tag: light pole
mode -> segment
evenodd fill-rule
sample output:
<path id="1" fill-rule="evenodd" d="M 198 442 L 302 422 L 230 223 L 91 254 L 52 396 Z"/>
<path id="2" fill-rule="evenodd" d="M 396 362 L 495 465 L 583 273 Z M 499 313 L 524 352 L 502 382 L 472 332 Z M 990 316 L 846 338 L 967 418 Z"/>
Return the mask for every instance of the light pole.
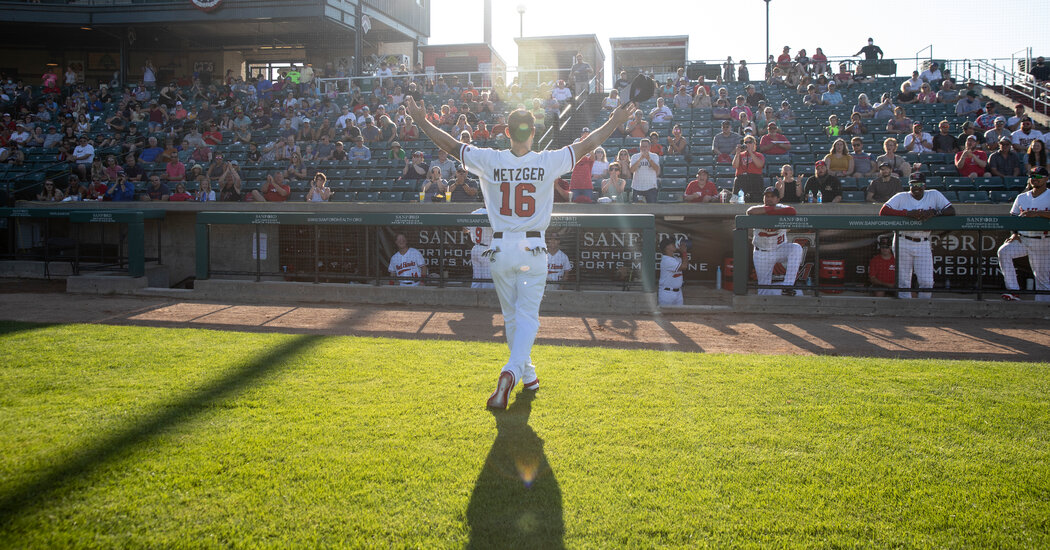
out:
<path id="1" fill-rule="evenodd" d="M 523 16 L 526 10 L 525 4 L 520 4 L 516 7 L 519 14 L 519 37 L 523 37 Z"/>
<path id="2" fill-rule="evenodd" d="M 769 9 L 770 4 L 771 0 L 764 0 L 766 7 L 766 55 L 765 59 L 767 64 L 769 59 L 770 51 L 770 43 L 769 39 L 770 35 L 769 30 L 770 26 Z"/>

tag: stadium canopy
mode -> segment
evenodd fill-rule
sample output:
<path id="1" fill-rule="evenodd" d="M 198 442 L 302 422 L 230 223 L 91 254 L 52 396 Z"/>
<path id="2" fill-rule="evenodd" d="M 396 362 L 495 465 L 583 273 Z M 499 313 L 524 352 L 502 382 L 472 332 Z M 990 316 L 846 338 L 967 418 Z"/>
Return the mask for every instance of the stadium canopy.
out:
<path id="1" fill-rule="evenodd" d="M 203 64 L 213 67 L 216 74 L 252 63 L 276 60 L 321 63 L 343 59 L 354 60 L 358 37 L 362 63 L 395 53 L 414 62 L 420 44 L 425 44 L 430 31 L 429 3 L 412 0 L 218 0 L 95 0 L 64 3 L 27 3 L 0 0 L 4 16 L 0 26 L 0 47 L 8 71 L 35 79 L 46 65 L 64 68 L 73 62 L 83 65 L 87 82 L 107 81 L 123 62 L 131 81 L 141 76 L 140 66 L 148 55 L 163 74 L 167 68 L 179 72 Z"/>
<path id="2" fill-rule="evenodd" d="M 687 35 L 675 36 L 635 37 L 610 38 L 613 73 L 614 81 L 621 71 L 627 71 L 629 79 L 641 72 L 658 76 L 674 72 L 681 67 L 685 68 L 688 53 L 689 39 Z"/>
<path id="3" fill-rule="evenodd" d="M 569 70 L 577 53 L 583 54 L 585 62 L 589 63 L 597 74 L 605 68 L 605 54 L 595 34 L 586 35 L 570 35 L 539 37 L 521 37 L 515 38 L 518 48 L 518 62 L 519 80 L 523 83 L 537 79 L 542 82 L 560 79 L 569 81 Z M 605 78 L 600 78 L 598 82 L 600 87 Z"/>

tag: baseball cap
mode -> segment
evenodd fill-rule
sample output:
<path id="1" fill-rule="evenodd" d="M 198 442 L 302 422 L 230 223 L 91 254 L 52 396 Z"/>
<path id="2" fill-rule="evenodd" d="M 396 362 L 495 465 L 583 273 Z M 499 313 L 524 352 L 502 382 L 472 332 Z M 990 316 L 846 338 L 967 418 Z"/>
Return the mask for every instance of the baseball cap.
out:
<path id="1" fill-rule="evenodd" d="M 653 80 L 644 74 L 638 74 L 632 81 L 628 90 L 628 100 L 637 103 L 641 103 L 651 98 L 655 89 L 655 84 Z"/>
<path id="2" fill-rule="evenodd" d="M 583 127 L 581 131 L 581 133 L 586 133 L 591 131 L 589 127 Z"/>
<path id="3" fill-rule="evenodd" d="M 961 124 L 961 128 L 965 129 L 974 127 L 973 126 L 973 122 L 971 121 L 964 121 L 962 125 Z"/>
<path id="4" fill-rule="evenodd" d="M 985 103 L 985 107 L 992 107 L 996 106 L 995 102 L 991 101 L 989 101 Z"/>
<path id="5" fill-rule="evenodd" d="M 919 172 L 915 172 L 910 175 L 909 182 L 910 186 L 925 186 L 925 175 Z"/>
<path id="6" fill-rule="evenodd" d="M 1032 170 L 1029 177 L 1033 179 L 1047 179 L 1048 174 L 1045 168 L 1038 168 Z"/>
<path id="7" fill-rule="evenodd" d="M 392 147 L 396 147 L 400 148 L 401 146 L 402 145 L 398 142 L 394 141 L 395 142 L 391 142 L 390 145 Z"/>
<path id="8" fill-rule="evenodd" d="M 763 194 L 779 194 L 774 186 L 767 186 L 764 190 Z"/>
<path id="9" fill-rule="evenodd" d="M 884 162 L 879 163 L 879 168 L 884 167 L 888 167 L 892 168 L 892 163 L 886 161 L 882 161 Z"/>
<path id="10" fill-rule="evenodd" d="M 970 90 L 966 92 L 966 95 L 969 97 L 976 97 L 977 95 L 975 91 L 971 90 Z"/>
<path id="11" fill-rule="evenodd" d="M 826 167 L 827 166 L 825 161 L 823 160 L 819 160 L 814 163 L 815 168 L 817 166 L 822 166 Z"/>
<path id="12" fill-rule="evenodd" d="M 230 164 L 235 166 L 239 166 L 239 162 L 236 160 L 232 160 L 231 159 Z"/>
<path id="13" fill-rule="evenodd" d="M 176 101 L 176 105 L 182 105 L 182 101 Z"/>
<path id="14" fill-rule="evenodd" d="M 1015 110 L 1017 108 L 1024 108 L 1026 107 L 1022 104 L 1018 103 L 1019 104 L 1015 104 L 1014 106 Z"/>
<path id="15" fill-rule="evenodd" d="M 1006 118 L 1002 116 L 997 116 L 994 120 L 995 123 L 1003 122 L 1004 123 L 1006 122 Z"/>

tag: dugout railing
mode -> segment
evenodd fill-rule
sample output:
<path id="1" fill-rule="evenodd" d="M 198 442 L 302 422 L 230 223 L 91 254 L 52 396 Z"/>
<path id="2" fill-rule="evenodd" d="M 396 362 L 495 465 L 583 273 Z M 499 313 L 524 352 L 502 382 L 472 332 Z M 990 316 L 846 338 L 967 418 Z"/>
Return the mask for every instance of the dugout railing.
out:
<path id="1" fill-rule="evenodd" d="M 224 278 L 321 283 L 395 284 L 406 277 L 392 277 L 387 270 L 396 233 L 404 233 L 409 246 L 423 252 L 431 274 L 426 280 L 427 286 L 466 287 L 475 282 L 491 282 L 474 278 L 469 258 L 474 245 L 464 228 L 489 226 L 487 215 L 479 214 L 307 212 L 200 212 L 196 218 L 196 279 Z M 656 246 L 655 216 L 648 214 L 596 214 L 562 215 L 553 215 L 547 235 L 560 235 L 561 249 L 574 266 L 569 275 L 553 288 L 572 290 L 606 289 L 655 292 Z"/>
<path id="2" fill-rule="evenodd" d="M 4 233 L 0 259 L 9 260 L 39 261 L 43 263 L 45 277 L 50 277 L 50 264 L 56 262 L 69 263 L 74 276 L 83 271 L 112 271 L 125 272 L 133 278 L 146 275 L 146 262 L 161 263 L 163 224 L 166 212 L 161 209 L 127 210 L 95 210 L 54 207 L 20 207 L 16 208 L 0 208 L 0 232 Z M 156 242 L 155 255 L 146 255 L 147 220 L 152 221 Z"/>
<path id="3" fill-rule="evenodd" d="M 997 296 L 1005 289 L 996 251 L 1012 233 L 1018 231 L 1050 231 L 1050 220 L 1042 218 L 1024 218 L 1013 216 L 941 216 L 921 222 L 907 217 L 877 216 L 796 215 L 790 216 L 736 215 L 733 236 L 733 270 L 731 279 L 735 295 L 745 295 L 750 290 L 767 289 L 782 290 L 788 288 L 817 296 L 847 294 L 871 295 L 878 289 L 894 296 L 898 292 L 929 292 L 935 294 L 971 295 L 979 300 L 992 293 Z M 900 258 L 900 238 L 895 238 L 900 231 L 930 231 L 934 278 L 933 288 L 921 288 L 913 281 L 913 286 L 873 287 L 868 284 L 868 268 L 871 258 L 878 253 L 879 238 L 892 238 L 893 259 Z M 788 229 L 787 239 L 803 246 L 804 256 L 795 282 L 791 285 L 777 284 L 784 276 L 780 263 L 774 271 L 774 285 L 758 285 L 753 266 L 752 231 Z M 1025 257 L 1016 262 L 1021 289 L 1012 294 L 1048 294 L 1030 287 L 1033 276 Z"/>

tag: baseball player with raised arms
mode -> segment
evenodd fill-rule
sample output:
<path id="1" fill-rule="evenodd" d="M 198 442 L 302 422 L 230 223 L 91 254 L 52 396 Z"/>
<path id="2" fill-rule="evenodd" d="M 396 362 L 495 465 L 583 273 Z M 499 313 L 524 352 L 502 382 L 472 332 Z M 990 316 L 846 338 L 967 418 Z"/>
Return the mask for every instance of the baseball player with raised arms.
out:
<path id="1" fill-rule="evenodd" d="M 484 255 L 491 243 L 493 231 L 491 227 L 486 226 L 464 227 L 474 245 L 471 251 L 471 257 L 473 276 L 472 288 L 494 288 L 494 283 L 482 281 L 492 279 L 492 277 L 488 259 Z M 471 214 L 487 214 L 487 210 L 482 207 L 471 212 Z"/>
<path id="2" fill-rule="evenodd" d="M 395 244 L 399 250 L 391 258 L 388 269 L 392 277 L 411 277 L 407 279 L 400 279 L 400 286 L 420 286 L 427 276 L 427 266 L 424 257 L 417 249 L 408 247 L 406 238 L 404 234 L 398 233 L 395 237 Z"/>
<path id="3" fill-rule="evenodd" d="M 779 261 L 785 268 L 784 280 L 779 284 L 788 287 L 794 285 L 803 256 L 803 248 L 797 243 L 789 241 L 787 237 L 787 229 L 755 229 L 753 236 L 753 260 L 759 285 L 772 285 L 774 267 Z M 753 206 L 746 211 L 746 215 L 760 215 L 789 216 L 798 214 L 794 208 L 779 203 L 779 194 L 774 186 L 764 188 L 763 197 L 763 205 Z M 784 289 L 780 290 L 759 288 L 757 295 L 801 295 L 801 290 Z"/>
<path id="4" fill-rule="evenodd" d="M 547 253 L 544 233 L 549 225 L 554 199 L 554 182 L 560 175 L 571 171 L 577 160 L 593 150 L 608 138 L 616 128 L 625 123 L 635 107 L 633 102 L 615 109 L 607 121 L 583 140 L 557 150 L 532 151 L 535 134 L 535 120 L 532 113 L 519 108 L 509 115 L 507 133 L 511 142 L 509 150 L 482 149 L 459 141 L 425 119 L 425 104 L 406 97 L 406 108 L 425 135 L 441 149 L 458 158 L 464 167 L 479 178 L 486 209 L 494 234 L 488 254 L 493 281 L 501 304 L 510 355 L 498 378 L 496 388 L 487 401 L 488 408 L 507 409 L 510 393 L 520 380 L 526 390 L 538 389 L 538 379 L 529 358 L 539 326 L 539 310 L 547 278 Z"/>
<path id="5" fill-rule="evenodd" d="M 895 237 L 897 250 L 896 268 L 899 288 L 911 288 L 913 272 L 918 280 L 920 289 L 931 289 L 934 283 L 932 246 L 930 239 L 931 231 L 898 231 Z M 899 192 L 889 199 L 880 209 L 879 216 L 906 216 L 921 222 L 936 216 L 951 216 L 956 214 L 954 208 L 944 195 L 938 191 L 925 189 L 925 176 L 917 172 L 911 174 L 909 184 L 910 190 L 906 192 Z M 918 292 L 918 299 L 928 299 L 932 297 L 932 292 Z M 912 298 L 912 292 L 899 291 L 899 298 Z"/>
<path id="6" fill-rule="evenodd" d="M 1015 258 L 1027 255 L 1033 271 L 1036 282 L 1036 289 L 1044 291 L 1050 290 L 1050 231 L 1018 231 L 1008 239 L 998 250 L 998 260 L 1008 292 L 1002 294 L 1002 298 L 1007 301 L 1019 301 L 1019 297 L 1011 292 L 1019 289 L 1016 272 L 1013 262 Z M 1011 214 L 1023 217 L 1033 217 L 1050 218 L 1050 195 L 1047 191 L 1047 171 L 1040 171 L 1031 173 L 1028 181 L 1031 189 L 1017 196 L 1011 208 Z M 1050 301 L 1050 295 L 1040 294 L 1035 297 L 1035 301 Z"/>
<path id="7" fill-rule="evenodd" d="M 684 242 L 676 246 L 675 241 L 669 238 L 664 238 L 659 244 L 661 253 L 659 282 L 658 289 L 658 305 L 663 306 L 683 305 L 683 298 L 681 290 L 683 283 L 683 273 L 688 261 L 688 252 Z M 677 248 L 682 257 L 677 257 L 673 254 Z"/>

